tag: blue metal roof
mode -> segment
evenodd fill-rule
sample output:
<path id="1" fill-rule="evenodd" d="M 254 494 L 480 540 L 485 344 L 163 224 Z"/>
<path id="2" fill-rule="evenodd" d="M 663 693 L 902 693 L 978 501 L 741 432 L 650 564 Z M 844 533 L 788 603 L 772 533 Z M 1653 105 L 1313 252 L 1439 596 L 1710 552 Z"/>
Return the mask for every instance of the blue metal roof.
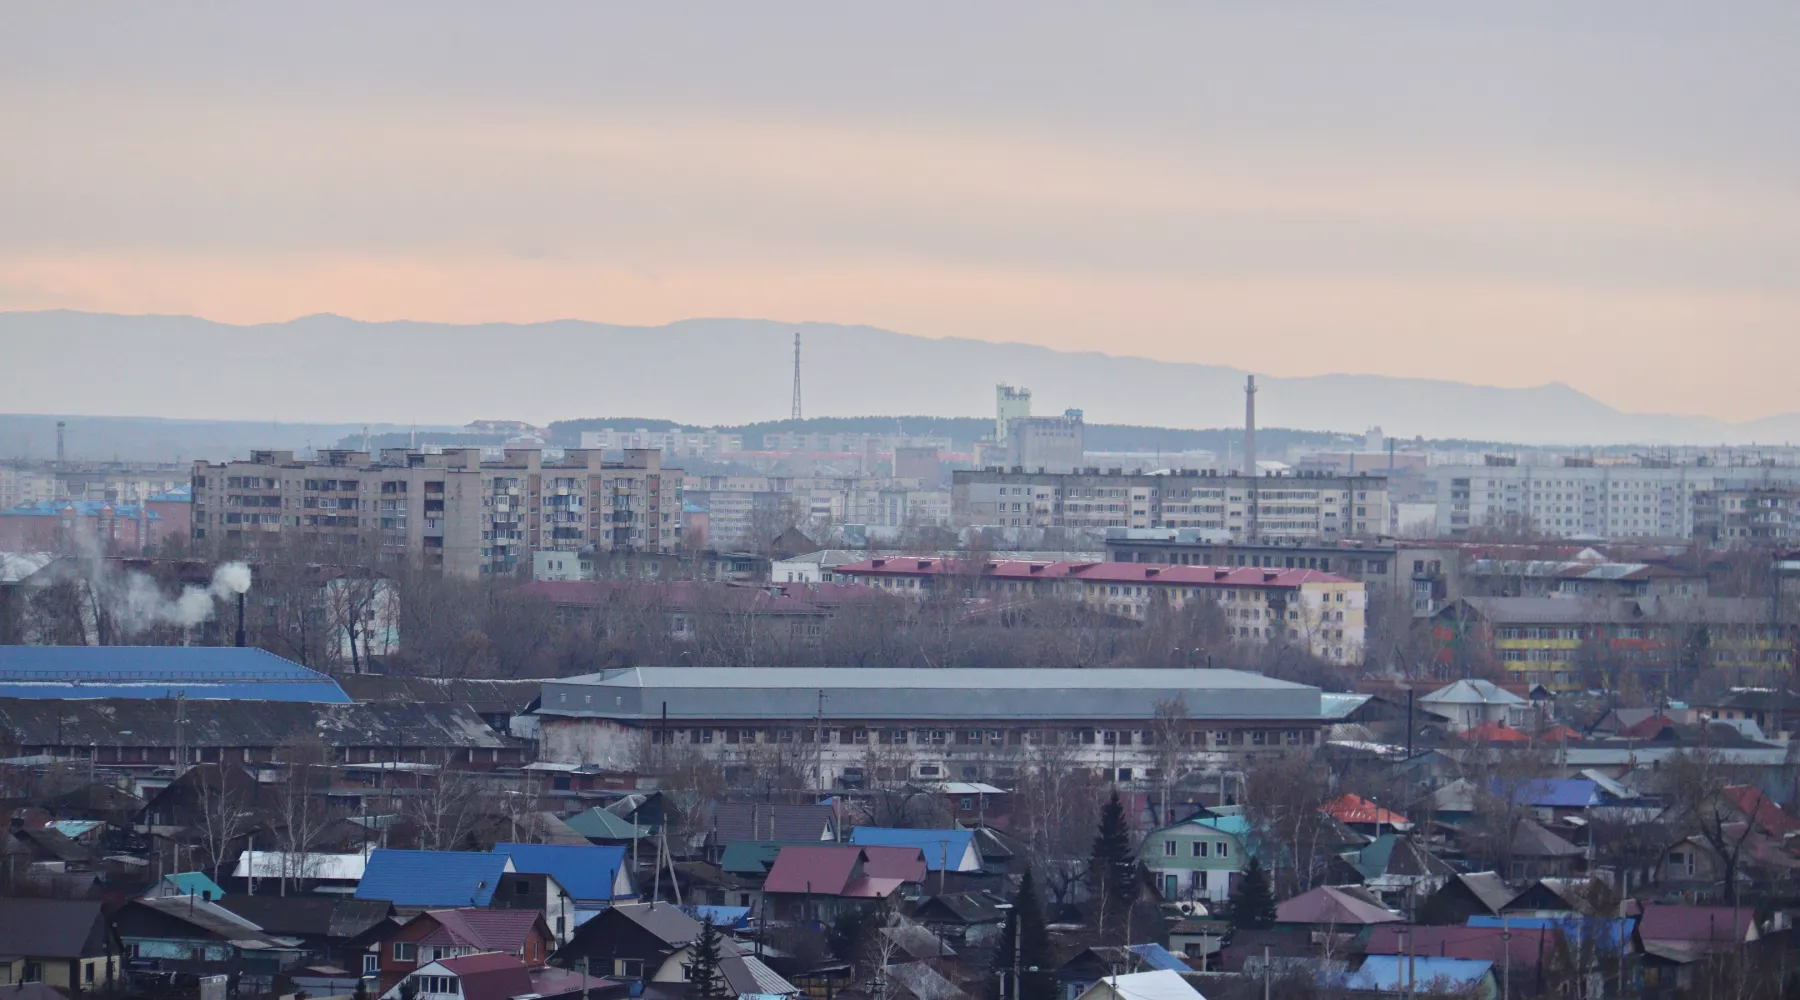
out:
<path id="1" fill-rule="evenodd" d="M 0 509 L 1 516 L 61 517 L 65 510 L 72 510 L 77 517 L 98 517 L 104 509 L 110 507 L 114 517 L 132 520 L 146 517 L 150 520 L 160 520 L 161 516 L 154 511 L 133 504 L 109 504 L 104 501 L 92 500 L 58 500 L 50 501 L 25 502 L 9 508 Z"/>
<path id="2" fill-rule="evenodd" d="M 1145 962 L 1151 970 L 1162 970 L 1189 973 L 1195 971 L 1181 959 L 1158 943 L 1127 945 L 1127 948 Z"/>
<path id="3" fill-rule="evenodd" d="M 1479 984 L 1493 969 L 1492 961 L 1429 956 L 1370 955 L 1366 958 L 1361 968 L 1347 978 L 1344 984 L 1350 990 L 1396 993 L 1408 982 L 1431 991 L 1445 989 L 1464 989 Z"/>
<path id="4" fill-rule="evenodd" d="M 681 909 L 696 920 L 704 920 L 709 917 L 715 926 L 721 928 L 739 928 L 748 925 L 750 908 L 741 906 L 696 905 L 683 905 Z"/>
<path id="5" fill-rule="evenodd" d="M 1521 782 L 1512 788 L 1512 797 L 1515 804 L 1546 808 L 1586 808 L 1599 802 L 1597 782 L 1582 778 L 1538 778 Z M 1504 794 L 1497 778 L 1491 787 L 1496 794 Z"/>
<path id="6" fill-rule="evenodd" d="M 856 845 L 875 846 L 918 847 L 923 854 L 929 871 L 947 870 L 958 871 L 970 848 L 974 831 L 951 829 L 908 829 L 859 826 L 852 832 L 851 843 Z"/>
<path id="7" fill-rule="evenodd" d="M 488 905 L 509 861 L 507 855 L 487 853 L 377 849 L 371 854 L 355 894 L 357 899 L 388 900 L 401 907 L 484 907 Z"/>
<path id="8" fill-rule="evenodd" d="M 174 698 L 178 693 L 190 699 L 270 701 L 347 704 L 353 700 L 330 677 L 263 650 L 248 647 L 117 646 L 0 646 L 0 698 Z"/>
<path id="9" fill-rule="evenodd" d="M 198 896 L 204 899 L 215 900 L 223 898 L 225 891 L 203 872 L 184 872 L 164 876 L 163 883 L 175 895 Z"/>
<path id="10" fill-rule="evenodd" d="M 1560 931 L 1571 940 L 1579 943 L 1590 927 L 1597 931 L 1599 939 L 1605 947 L 1616 948 L 1628 944 L 1636 925 L 1636 918 L 1610 918 L 1602 920 L 1593 920 L 1572 914 L 1565 916 L 1470 916 L 1465 923 L 1470 927 L 1498 928 L 1505 927 L 1523 930 L 1555 929 Z"/>
<path id="11" fill-rule="evenodd" d="M 492 850 L 495 855 L 510 855 L 517 872 L 551 875 L 576 901 L 604 901 L 613 899 L 615 882 L 620 871 L 625 866 L 625 850 L 619 846 L 549 845 L 538 844 L 497 843 Z"/>

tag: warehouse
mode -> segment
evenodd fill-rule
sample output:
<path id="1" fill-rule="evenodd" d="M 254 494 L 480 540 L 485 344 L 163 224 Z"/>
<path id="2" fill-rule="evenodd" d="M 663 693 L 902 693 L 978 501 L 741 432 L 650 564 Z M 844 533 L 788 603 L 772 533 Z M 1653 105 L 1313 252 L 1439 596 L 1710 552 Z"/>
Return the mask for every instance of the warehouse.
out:
<path id="1" fill-rule="evenodd" d="M 82 699 L 121 698 L 216 700 L 345 704 L 353 701 L 331 677 L 263 650 L 249 647 L 143 646 L 34 646 L 0 645 L 0 698 Z"/>
<path id="2" fill-rule="evenodd" d="M 853 786 L 869 778 L 932 780 L 1007 780 L 1022 763 L 1047 754 L 1123 781 L 1139 780 L 1175 754 L 1194 770 L 1232 770 L 1259 755 L 1274 756 L 1316 745 L 1322 720 L 1319 689 L 1234 670 L 1112 669 L 684 668 L 653 667 L 617 670 L 544 682 L 541 708 L 541 754 L 544 760 L 624 768 L 654 763 L 655 755 L 697 751 L 747 773 L 785 767 L 801 771 L 822 785 Z"/>

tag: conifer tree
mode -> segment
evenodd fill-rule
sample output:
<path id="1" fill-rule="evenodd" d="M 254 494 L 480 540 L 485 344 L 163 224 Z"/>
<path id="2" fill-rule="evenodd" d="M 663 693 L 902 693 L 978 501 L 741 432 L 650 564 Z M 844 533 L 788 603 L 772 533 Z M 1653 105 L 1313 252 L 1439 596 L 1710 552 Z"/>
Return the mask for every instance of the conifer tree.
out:
<path id="1" fill-rule="evenodd" d="M 1276 922 L 1276 906 L 1268 876 L 1257 859 L 1252 857 L 1231 899 L 1231 922 L 1234 929 L 1257 929 L 1271 927 Z"/>
<path id="2" fill-rule="evenodd" d="M 1088 871 L 1089 888 L 1099 906 L 1099 919 L 1103 925 L 1110 917 L 1127 912 L 1136 896 L 1136 862 L 1131 849 L 1129 831 L 1125 820 L 1124 807 L 1116 787 L 1102 811 Z"/>
<path id="3" fill-rule="evenodd" d="M 702 921 L 700 934 L 693 944 L 687 966 L 688 988 L 687 995 L 690 1000 L 724 1000 L 730 995 L 720 973 L 721 948 L 721 936 L 709 915 Z"/>

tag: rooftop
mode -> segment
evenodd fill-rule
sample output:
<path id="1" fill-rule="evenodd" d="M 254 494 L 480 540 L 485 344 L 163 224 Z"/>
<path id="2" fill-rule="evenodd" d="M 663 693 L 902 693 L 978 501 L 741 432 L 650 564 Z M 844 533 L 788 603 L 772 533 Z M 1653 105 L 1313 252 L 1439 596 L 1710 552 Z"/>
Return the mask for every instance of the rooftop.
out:
<path id="1" fill-rule="evenodd" d="M 180 694 L 191 700 L 275 701 L 344 704 L 352 701 L 332 678 L 258 648 L 246 647 L 140 646 L 0 646 L 0 698 L 170 698 Z"/>

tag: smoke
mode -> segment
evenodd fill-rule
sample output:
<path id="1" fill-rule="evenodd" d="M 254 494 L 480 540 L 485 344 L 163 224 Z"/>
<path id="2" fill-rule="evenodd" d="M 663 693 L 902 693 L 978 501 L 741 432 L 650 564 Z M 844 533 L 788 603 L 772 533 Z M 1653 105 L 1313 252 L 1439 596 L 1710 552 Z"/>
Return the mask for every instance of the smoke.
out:
<path id="1" fill-rule="evenodd" d="M 194 627 L 215 617 L 217 600 L 229 600 L 249 590 L 252 582 L 251 568 L 242 562 L 227 562 L 216 567 L 208 586 L 188 585 L 172 600 L 149 575 L 135 570 L 122 570 L 94 549 L 84 551 L 88 585 L 98 610 L 108 616 L 121 634 L 134 635 L 162 626 Z"/>

